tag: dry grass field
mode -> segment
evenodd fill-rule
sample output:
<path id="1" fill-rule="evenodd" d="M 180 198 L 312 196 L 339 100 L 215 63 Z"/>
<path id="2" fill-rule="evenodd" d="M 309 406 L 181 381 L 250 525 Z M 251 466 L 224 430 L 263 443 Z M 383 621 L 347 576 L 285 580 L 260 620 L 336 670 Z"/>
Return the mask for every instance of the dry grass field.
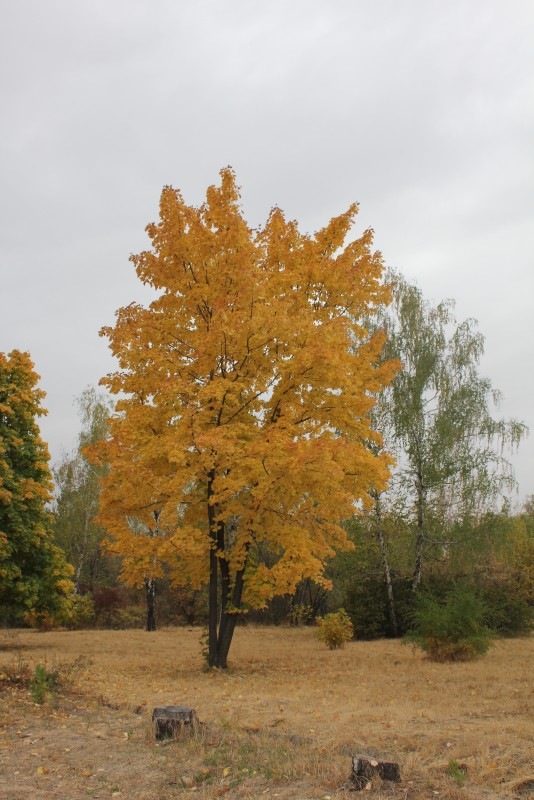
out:
<path id="1" fill-rule="evenodd" d="M 362 794 L 398 800 L 525 797 L 534 791 L 534 763 L 532 701 L 533 639 L 499 641 L 483 659 L 470 663 L 436 664 L 396 641 L 352 642 L 339 651 L 330 651 L 317 641 L 312 629 L 238 628 L 231 653 L 232 668 L 226 673 L 203 671 L 198 629 L 176 629 L 147 633 L 143 631 L 0 632 L 0 796 L 6 800 L 104 798 L 163 800 L 193 796 L 200 798 L 354 798 L 349 781 L 352 754 L 368 753 L 401 763 L 401 784 L 375 783 Z M 192 705 L 203 725 L 194 737 L 172 742 L 155 743 L 149 716 L 156 705 Z M 17 684 L 16 676 L 40 663 L 50 670 L 74 663 L 81 656 L 73 671 L 74 686 L 40 706 L 34 704 L 27 690 Z"/>

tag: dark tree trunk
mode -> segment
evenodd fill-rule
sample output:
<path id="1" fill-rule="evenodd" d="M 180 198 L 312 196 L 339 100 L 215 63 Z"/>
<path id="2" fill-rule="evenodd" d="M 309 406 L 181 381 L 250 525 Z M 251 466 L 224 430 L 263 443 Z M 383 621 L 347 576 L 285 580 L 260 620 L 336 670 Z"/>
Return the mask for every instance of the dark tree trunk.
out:
<path id="1" fill-rule="evenodd" d="M 147 616 L 146 631 L 156 631 L 155 606 L 155 598 L 156 582 L 154 578 L 147 578 L 145 581 L 146 601 L 147 611 Z"/>
<path id="2" fill-rule="evenodd" d="M 232 609 L 228 611 L 228 592 L 227 595 L 227 601 L 221 613 L 217 643 L 217 652 L 215 662 L 215 666 L 224 669 L 228 668 L 227 662 L 228 654 L 236 626 L 238 615 L 237 611 L 241 606 L 243 587 L 244 566 L 236 575 L 232 594 L 231 603 Z M 221 559 L 221 566 L 224 561 L 228 570 L 228 566 L 225 559 Z"/>
<path id="3" fill-rule="evenodd" d="M 313 624 L 319 615 L 326 613 L 328 592 L 309 578 L 307 578 L 298 584 L 291 601 L 291 611 L 290 624 L 297 626 L 303 624 Z M 301 613 L 299 614 L 299 609 L 300 607 Z"/>
<path id="4" fill-rule="evenodd" d="M 225 556 L 226 539 L 226 529 L 224 524 L 216 520 L 217 509 L 213 501 L 213 483 L 215 475 L 213 469 L 208 478 L 207 492 L 210 545 L 208 640 L 208 666 L 226 669 L 228 654 L 232 640 L 242 599 L 245 563 L 232 582 L 228 560 Z"/>
<path id="5" fill-rule="evenodd" d="M 147 616 L 146 631 L 156 631 L 155 601 L 156 589 L 156 580 L 152 577 L 145 577 L 146 604 L 147 608 Z M 148 528 L 148 537 L 157 537 L 159 534 L 159 521 L 160 511 L 156 509 L 153 513 L 155 523 L 154 528 Z"/>
<path id="6" fill-rule="evenodd" d="M 215 521 L 215 510 L 211 501 L 213 492 L 212 487 L 214 477 L 214 470 L 209 474 L 207 489 L 208 513 L 208 519 L 210 542 L 209 569 L 209 600 L 208 623 L 208 665 L 211 667 L 216 666 L 217 648 L 218 599 L 218 569 L 217 546 L 217 524 Z"/>

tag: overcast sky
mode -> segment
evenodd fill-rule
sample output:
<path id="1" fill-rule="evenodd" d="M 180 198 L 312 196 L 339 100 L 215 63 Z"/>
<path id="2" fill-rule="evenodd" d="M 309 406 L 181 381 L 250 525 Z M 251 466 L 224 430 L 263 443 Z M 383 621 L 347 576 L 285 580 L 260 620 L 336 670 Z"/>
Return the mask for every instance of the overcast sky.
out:
<path id="1" fill-rule="evenodd" d="M 310 232 L 357 200 L 361 205 L 357 233 L 371 225 L 386 262 L 417 282 L 429 300 L 456 299 L 457 318 L 474 317 L 487 341 L 482 371 L 506 396 L 498 414 L 526 421 L 533 433 L 513 459 L 522 497 L 534 492 L 534 183 L 534 2 L 523 0 L 218 0 L 0 0 L 1 125 L 0 130 L 0 350 L 28 349 L 42 378 L 49 414 L 41 427 L 54 461 L 74 447 L 80 426 L 73 400 L 114 366 L 99 327 L 113 323 L 116 308 L 147 297 L 127 258 L 147 246 L 144 226 L 157 218 L 159 194 L 166 183 L 181 189 L 187 202 L 199 204 L 221 168 L 229 164 L 236 170 L 247 219 L 257 226 L 277 204 Z"/>

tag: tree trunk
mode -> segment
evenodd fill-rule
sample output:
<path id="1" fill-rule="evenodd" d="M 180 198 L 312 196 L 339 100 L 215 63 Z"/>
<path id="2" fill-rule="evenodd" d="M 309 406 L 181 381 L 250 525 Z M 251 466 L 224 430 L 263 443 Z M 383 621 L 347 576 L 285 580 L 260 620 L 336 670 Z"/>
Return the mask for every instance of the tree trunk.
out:
<path id="1" fill-rule="evenodd" d="M 415 592 L 418 589 L 421 582 L 423 559 L 423 548 L 425 536 L 424 533 L 424 513 L 425 489 L 421 470 L 419 468 L 416 480 L 417 502 L 417 532 L 416 539 L 415 562 L 414 577 L 412 587 Z"/>
<path id="2" fill-rule="evenodd" d="M 211 543 L 209 561 L 209 600 L 208 623 L 208 663 L 209 667 L 216 666 L 217 646 L 218 601 L 218 561 L 216 549 L 216 542 L 213 541 L 213 534 L 210 535 Z"/>
<path id="3" fill-rule="evenodd" d="M 88 529 L 91 519 L 86 513 L 84 524 L 84 530 L 81 551 L 75 573 L 74 588 L 73 594 L 75 595 L 79 594 L 82 570 L 85 562 L 88 546 Z"/>
<path id="4" fill-rule="evenodd" d="M 218 621 L 219 614 L 218 581 L 219 565 L 218 551 L 220 543 L 220 524 L 216 520 L 216 510 L 212 501 L 213 491 L 213 482 L 215 478 L 215 471 L 211 470 L 208 477 L 207 490 L 207 504 L 210 544 L 209 567 L 209 599 L 208 622 L 208 666 L 213 667 L 218 666 Z"/>
<path id="5" fill-rule="evenodd" d="M 216 520 L 217 508 L 212 501 L 215 473 L 213 469 L 209 474 L 207 488 L 207 502 L 210 539 L 209 603 L 208 622 L 208 666 L 226 669 L 228 654 L 237 622 L 238 611 L 241 605 L 244 581 L 244 574 L 248 553 L 248 546 L 246 547 L 245 562 L 234 578 L 233 589 L 229 563 L 225 556 L 226 536 L 225 524 Z"/>
<path id="6" fill-rule="evenodd" d="M 233 637 L 238 617 L 237 609 L 241 607 L 242 594 L 243 590 L 245 564 L 242 569 L 236 574 L 235 582 L 231 600 L 232 609 L 228 611 L 228 602 L 222 611 L 218 634 L 216 662 L 214 665 L 222 669 L 227 669 L 227 660 L 228 654 Z"/>
<path id="7" fill-rule="evenodd" d="M 379 492 L 373 492 L 373 496 L 375 500 L 376 532 L 379 543 L 383 569 L 386 582 L 388 602 L 388 609 L 394 635 L 398 637 L 398 627 L 396 615 L 393 586 L 391 578 L 387 549 L 382 523 L 381 504 Z"/>
<path id="8" fill-rule="evenodd" d="M 147 609 L 147 616 L 146 631 L 156 631 L 155 606 L 155 594 L 156 582 L 154 578 L 147 578 L 145 581 L 146 601 Z"/>

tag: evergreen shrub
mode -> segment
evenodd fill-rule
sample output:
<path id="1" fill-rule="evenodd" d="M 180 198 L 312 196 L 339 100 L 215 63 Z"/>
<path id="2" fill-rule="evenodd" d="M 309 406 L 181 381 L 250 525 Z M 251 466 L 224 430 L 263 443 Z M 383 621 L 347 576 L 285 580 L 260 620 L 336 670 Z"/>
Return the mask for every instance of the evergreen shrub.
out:
<path id="1" fill-rule="evenodd" d="M 33 701 L 37 704 L 41 705 L 49 698 L 54 696 L 57 692 L 60 686 L 60 678 L 58 670 L 49 670 L 41 664 L 36 664 L 34 675 L 30 682 L 30 690 Z"/>
<path id="2" fill-rule="evenodd" d="M 483 602 L 473 589 L 463 584 L 457 584 L 443 599 L 424 592 L 418 596 L 414 613 L 412 627 L 405 639 L 423 650 L 431 660 L 439 662 L 471 660 L 486 653 L 492 643 L 493 633 L 484 623 L 487 612 Z"/>

